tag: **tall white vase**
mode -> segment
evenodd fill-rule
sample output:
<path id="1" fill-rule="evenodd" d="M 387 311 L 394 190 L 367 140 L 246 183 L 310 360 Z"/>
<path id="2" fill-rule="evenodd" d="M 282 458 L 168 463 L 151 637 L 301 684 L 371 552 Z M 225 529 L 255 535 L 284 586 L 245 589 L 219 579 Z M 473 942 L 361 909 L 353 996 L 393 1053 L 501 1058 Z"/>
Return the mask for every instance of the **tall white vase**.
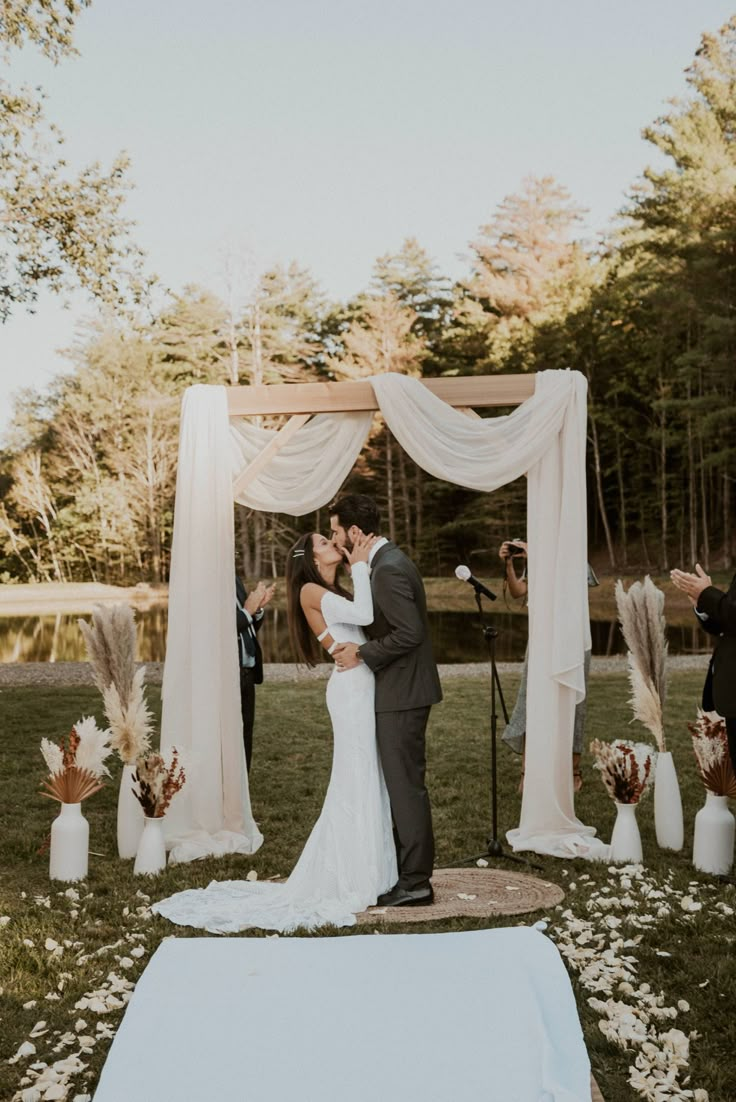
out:
<path id="1" fill-rule="evenodd" d="M 163 871 L 166 867 L 166 852 L 163 831 L 163 816 L 155 818 L 146 817 L 144 819 L 144 829 L 139 844 L 133 871 L 137 875 L 151 875 Z"/>
<path id="2" fill-rule="evenodd" d="M 89 832 L 89 824 L 82 814 L 80 802 L 75 803 L 62 803 L 59 815 L 54 821 L 51 828 L 50 851 L 50 869 L 49 874 L 51 879 L 63 881 L 76 881 L 86 878 L 88 870 Z"/>
<path id="3" fill-rule="evenodd" d="M 636 817 L 637 804 L 616 803 L 617 815 L 611 839 L 610 850 L 610 860 L 614 862 L 622 862 L 641 863 L 643 855 L 640 834 Z"/>
<path id="4" fill-rule="evenodd" d="M 673 759 L 671 752 L 664 751 L 657 753 L 654 782 L 654 812 L 656 839 L 660 848 L 678 851 L 682 849 L 684 842 L 684 826 L 681 796 Z"/>
<path id="5" fill-rule="evenodd" d="M 124 765 L 122 771 L 117 810 L 117 840 L 119 857 L 126 859 L 135 858 L 143 830 L 144 822 L 144 815 L 140 804 L 133 793 L 133 779 L 136 767 L 132 765 Z"/>
<path id="6" fill-rule="evenodd" d="M 725 875 L 729 874 L 733 864 L 734 852 L 734 839 L 736 832 L 736 822 L 727 805 L 727 797 L 707 792 L 705 804 L 696 815 L 694 830 L 693 860 L 694 868 L 712 874 Z"/>

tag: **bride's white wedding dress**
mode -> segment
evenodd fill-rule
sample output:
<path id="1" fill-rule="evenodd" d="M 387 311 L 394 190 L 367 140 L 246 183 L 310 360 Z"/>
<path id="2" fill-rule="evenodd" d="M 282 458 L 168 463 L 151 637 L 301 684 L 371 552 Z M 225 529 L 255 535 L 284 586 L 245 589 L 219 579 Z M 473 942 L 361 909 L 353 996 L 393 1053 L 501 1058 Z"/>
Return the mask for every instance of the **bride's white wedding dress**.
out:
<path id="1" fill-rule="evenodd" d="M 182 891 L 153 905 L 152 910 L 176 923 L 227 934 L 254 927 L 285 932 L 324 925 L 346 926 L 355 924 L 355 914 L 376 903 L 377 896 L 397 883 L 397 868 L 389 802 L 375 741 L 374 674 L 363 664 L 342 673 L 335 668 L 327 684 L 326 700 L 333 727 L 334 749 L 332 772 L 322 812 L 289 879 L 283 884 L 239 881 L 211 882 L 207 888 Z M 374 620 L 368 565 L 359 562 L 351 568 L 355 595 L 352 601 L 328 591 L 320 603 L 327 628 L 336 642 L 365 642 L 362 626 Z"/>

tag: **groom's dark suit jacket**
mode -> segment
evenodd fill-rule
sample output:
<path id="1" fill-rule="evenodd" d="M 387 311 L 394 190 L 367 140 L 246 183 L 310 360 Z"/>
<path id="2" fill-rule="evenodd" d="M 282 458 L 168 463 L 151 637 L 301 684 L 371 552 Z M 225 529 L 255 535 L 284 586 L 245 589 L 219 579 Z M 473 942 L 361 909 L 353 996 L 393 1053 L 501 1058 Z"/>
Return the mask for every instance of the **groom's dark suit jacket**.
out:
<path id="1" fill-rule="evenodd" d="M 709 668 L 703 695 L 703 707 L 707 710 L 717 710 L 723 717 L 736 717 L 736 575 L 726 593 L 712 586 L 707 587 L 700 595 L 697 604 L 698 612 L 706 614 L 707 619 L 701 622 L 704 629 L 710 634 L 718 636 Z"/>
<path id="2" fill-rule="evenodd" d="M 377 712 L 400 711 L 429 706 L 440 701 L 442 696 L 439 677 L 431 646 L 424 588 L 421 576 L 413 563 L 396 545 L 389 541 L 376 552 L 371 563 L 371 585 L 374 607 L 374 622 L 366 630 L 370 640 L 360 646 L 360 656 L 376 675 L 375 698 Z"/>

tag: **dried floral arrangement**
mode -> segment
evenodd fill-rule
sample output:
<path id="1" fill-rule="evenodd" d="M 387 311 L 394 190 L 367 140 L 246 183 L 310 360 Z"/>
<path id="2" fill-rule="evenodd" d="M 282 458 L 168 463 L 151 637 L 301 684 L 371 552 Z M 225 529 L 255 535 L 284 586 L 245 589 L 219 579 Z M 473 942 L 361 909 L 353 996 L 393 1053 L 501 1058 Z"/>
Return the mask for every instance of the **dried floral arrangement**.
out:
<path id="1" fill-rule="evenodd" d="M 615 595 L 619 620 L 628 650 L 628 671 L 632 694 L 630 698 L 635 717 L 652 733 L 659 751 L 664 752 L 666 747 L 663 713 L 665 698 L 665 665 L 668 647 L 664 614 L 664 594 L 647 575 L 643 582 L 634 582 L 626 592 L 620 579 L 616 582 Z"/>
<path id="2" fill-rule="evenodd" d="M 58 744 L 44 738 L 41 742 L 41 752 L 49 771 L 49 776 L 43 783 L 41 794 L 64 803 L 78 803 L 102 789 L 101 777 L 110 774 L 104 762 L 112 751 L 109 741 L 110 730 L 100 731 L 93 717 L 85 717 L 74 726 L 66 739 L 62 738 Z"/>
<path id="3" fill-rule="evenodd" d="M 639 802 L 648 790 L 653 776 L 654 751 L 645 744 L 621 740 L 611 743 L 593 739 L 590 745 L 590 749 L 595 758 L 595 767 L 600 771 L 604 785 L 609 794 L 617 803 L 630 804 Z"/>
<path id="4" fill-rule="evenodd" d="M 715 795 L 736 798 L 736 775 L 730 758 L 725 720 L 716 712 L 705 712 L 699 708 L 696 721 L 687 725 L 691 734 L 693 749 L 699 773 L 707 790 Z"/>
<path id="5" fill-rule="evenodd" d="M 132 765 L 140 755 L 144 755 L 150 750 L 151 718 L 144 692 L 145 666 L 137 669 L 135 660 L 136 638 L 134 614 L 129 605 L 122 603 L 107 607 L 95 606 L 90 624 L 80 619 L 78 623 L 84 638 L 96 685 L 103 696 L 105 712 L 111 731 L 111 744 L 125 765 Z"/>
<path id="6" fill-rule="evenodd" d="M 139 757 L 134 776 L 133 792 L 147 817 L 156 818 L 164 816 L 174 796 L 184 785 L 186 778 L 185 770 L 180 763 L 177 749 L 173 747 L 167 761 L 161 754 L 153 753 Z"/>

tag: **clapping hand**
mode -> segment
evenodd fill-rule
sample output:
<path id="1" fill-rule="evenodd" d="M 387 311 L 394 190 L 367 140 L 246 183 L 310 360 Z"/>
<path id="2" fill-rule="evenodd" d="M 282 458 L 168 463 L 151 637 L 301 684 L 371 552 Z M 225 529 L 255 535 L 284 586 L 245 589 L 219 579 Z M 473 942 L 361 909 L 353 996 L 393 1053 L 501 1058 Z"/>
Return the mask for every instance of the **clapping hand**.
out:
<path id="1" fill-rule="evenodd" d="M 696 606 L 701 593 L 713 583 L 698 562 L 695 568 L 696 574 L 681 571 L 676 568 L 670 572 L 671 579 L 676 588 L 685 593 L 693 606 Z"/>
<path id="2" fill-rule="evenodd" d="M 244 605 L 245 610 L 253 617 L 266 606 L 275 594 L 275 583 L 268 585 L 264 582 L 259 580 L 257 586 L 249 593 Z"/>

